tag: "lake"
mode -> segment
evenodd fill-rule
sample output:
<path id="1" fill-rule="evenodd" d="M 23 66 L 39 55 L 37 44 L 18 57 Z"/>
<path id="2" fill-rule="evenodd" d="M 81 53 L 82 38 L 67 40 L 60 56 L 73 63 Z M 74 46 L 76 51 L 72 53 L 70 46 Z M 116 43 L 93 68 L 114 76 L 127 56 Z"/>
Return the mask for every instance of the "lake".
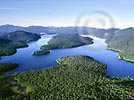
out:
<path id="1" fill-rule="evenodd" d="M 5 74 L 11 74 L 19 72 L 27 71 L 32 70 L 36 70 L 45 68 L 55 66 L 57 65 L 56 60 L 58 58 L 66 56 L 79 55 L 87 55 L 97 60 L 106 64 L 107 64 L 107 73 L 109 76 L 126 77 L 134 77 L 134 63 L 127 62 L 123 60 L 119 60 L 117 57 L 117 52 L 111 51 L 112 50 L 107 50 L 107 44 L 106 44 L 104 39 L 96 38 L 98 37 L 90 36 L 90 37 L 94 39 L 94 44 L 82 46 L 74 48 L 61 49 L 51 50 L 51 53 L 47 55 L 39 56 L 32 56 L 32 52 L 33 52 L 40 49 L 40 45 L 41 46 L 48 43 L 47 42 L 52 38 L 52 35 L 43 35 L 40 37 L 42 38 L 37 41 L 29 43 L 28 46 L 30 47 L 17 49 L 17 53 L 11 56 L 7 56 L 1 57 L 0 63 L 6 62 L 10 62 L 19 64 L 19 67 L 16 69 L 8 72 Z"/>

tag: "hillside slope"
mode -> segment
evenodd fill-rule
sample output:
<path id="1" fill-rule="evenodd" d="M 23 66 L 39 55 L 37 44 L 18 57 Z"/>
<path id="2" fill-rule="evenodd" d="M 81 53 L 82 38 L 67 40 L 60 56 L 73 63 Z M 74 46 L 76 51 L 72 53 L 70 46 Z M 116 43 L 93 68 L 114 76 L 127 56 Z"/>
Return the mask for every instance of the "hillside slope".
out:
<path id="1" fill-rule="evenodd" d="M 40 35 L 35 34 L 23 31 L 16 31 L 14 32 L 8 33 L 1 36 L 1 38 L 10 40 L 17 41 L 26 42 L 24 43 L 28 42 L 35 41 L 39 39 L 40 37 Z"/>
<path id="2" fill-rule="evenodd" d="M 113 39 L 109 42 L 109 47 L 108 45 L 109 49 L 111 49 L 119 52 L 118 57 L 120 59 L 124 59 L 128 61 L 134 62 L 134 28 L 130 28 L 122 30 L 119 31 L 115 34 Z"/>
<path id="3" fill-rule="evenodd" d="M 22 31 L 18 31 L 14 32 L 1 35 L 0 38 L 0 56 L 6 56 L 11 55 L 15 53 L 16 53 L 16 49 L 18 48 L 27 47 L 28 46 L 27 43 L 29 42 L 38 40 L 40 37 L 39 35 L 26 32 Z"/>
<path id="4" fill-rule="evenodd" d="M 53 49 L 68 48 L 76 47 L 84 45 L 91 44 L 94 42 L 91 40 L 94 40 L 88 37 L 83 37 L 77 34 L 59 34 L 61 35 L 57 35 L 52 38 L 48 43 L 48 45 L 45 45 L 40 48 L 43 49 L 48 50 Z"/>
<path id="5" fill-rule="evenodd" d="M 22 99 L 27 100 L 39 100 L 37 99 L 44 100 L 84 100 L 82 99 L 89 100 L 133 100 L 134 98 L 134 84 L 133 86 L 134 79 L 132 78 L 109 78 L 106 74 L 106 65 L 86 56 L 72 56 L 70 57 L 64 57 L 57 60 L 58 65 L 60 66 L 51 67 L 46 69 L 20 73 L 4 79 L 1 84 L 4 82 L 6 83 L 2 85 L 2 91 L 0 88 L 0 99 L 5 100 L 18 100 Z M 18 83 L 14 85 L 10 85 L 13 80 L 17 82 Z M 6 93 L 8 90 L 8 94 Z"/>

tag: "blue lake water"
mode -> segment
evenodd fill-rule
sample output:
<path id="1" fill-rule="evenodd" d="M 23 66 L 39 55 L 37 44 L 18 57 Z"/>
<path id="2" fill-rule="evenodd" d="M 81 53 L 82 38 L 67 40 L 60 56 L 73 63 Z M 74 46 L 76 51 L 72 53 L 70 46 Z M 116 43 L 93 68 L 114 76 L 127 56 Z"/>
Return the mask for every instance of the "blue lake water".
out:
<path id="1" fill-rule="evenodd" d="M 29 43 L 29 46 L 30 47 L 17 49 L 17 53 L 11 56 L 4 56 L 0 61 L 0 63 L 6 62 L 10 62 L 19 64 L 19 67 L 16 69 L 8 72 L 5 74 L 12 74 L 18 72 L 41 69 L 57 65 L 56 60 L 58 58 L 66 56 L 77 55 L 87 55 L 94 58 L 94 59 L 104 63 L 107 64 L 107 74 L 111 76 L 126 77 L 134 77 L 134 63 L 127 62 L 123 60 L 118 60 L 117 56 L 117 52 L 111 51 L 112 50 L 107 50 L 107 44 L 106 44 L 104 39 L 101 39 L 96 37 L 90 36 L 91 37 L 94 39 L 94 44 L 78 47 L 74 48 L 62 49 L 51 50 L 51 53 L 47 55 L 39 56 L 32 56 L 32 52 L 40 49 L 40 45 L 41 46 L 48 43 L 47 42 L 52 38 L 52 35 L 43 35 L 40 40 L 33 42 Z"/>

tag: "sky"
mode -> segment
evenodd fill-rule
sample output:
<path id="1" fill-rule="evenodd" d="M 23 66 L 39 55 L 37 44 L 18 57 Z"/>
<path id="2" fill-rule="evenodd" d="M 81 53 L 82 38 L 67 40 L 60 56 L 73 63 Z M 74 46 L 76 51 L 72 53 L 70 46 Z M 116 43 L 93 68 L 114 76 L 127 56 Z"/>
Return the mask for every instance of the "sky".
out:
<path id="1" fill-rule="evenodd" d="M 46 26 L 56 26 L 60 27 L 73 26 L 85 26 L 101 28 L 108 28 L 112 27 L 121 28 L 134 27 L 134 12 L 133 14 L 134 8 L 134 0 L 0 0 L 0 25 L 9 24 L 17 25 L 22 26 L 29 26 L 33 25 Z"/>

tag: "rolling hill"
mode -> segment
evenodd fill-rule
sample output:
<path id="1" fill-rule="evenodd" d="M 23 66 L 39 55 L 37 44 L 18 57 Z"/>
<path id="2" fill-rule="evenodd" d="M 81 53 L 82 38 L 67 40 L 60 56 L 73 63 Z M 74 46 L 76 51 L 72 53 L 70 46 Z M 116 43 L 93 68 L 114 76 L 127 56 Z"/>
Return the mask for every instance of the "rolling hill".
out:
<path id="1" fill-rule="evenodd" d="M 40 35 L 30 33 L 22 31 L 15 31 L 17 32 L 7 33 L 9 34 L 4 34 L 0 36 L 0 56 L 6 56 L 11 55 L 15 53 L 16 53 L 16 49 L 18 48 L 27 47 L 28 46 L 27 43 L 33 41 L 38 40 L 40 37 Z"/>

